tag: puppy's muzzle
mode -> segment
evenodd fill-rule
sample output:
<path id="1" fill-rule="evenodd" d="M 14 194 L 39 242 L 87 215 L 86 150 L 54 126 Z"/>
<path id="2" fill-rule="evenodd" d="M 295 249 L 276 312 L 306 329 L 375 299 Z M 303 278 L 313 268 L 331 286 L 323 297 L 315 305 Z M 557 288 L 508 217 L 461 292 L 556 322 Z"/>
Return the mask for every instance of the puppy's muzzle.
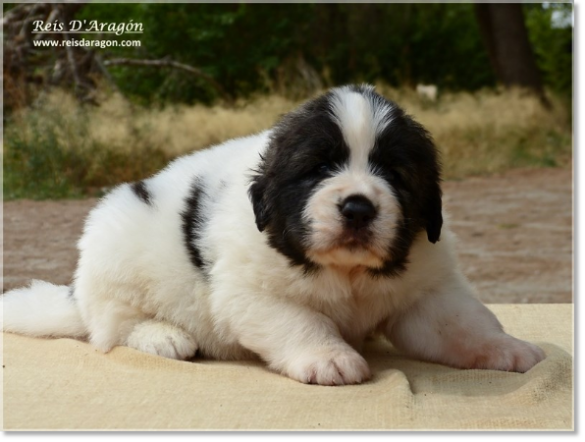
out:
<path id="1" fill-rule="evenodd" d="M 351 195 L 344 200 L 339 206 L 340 213 L 342 214 L 346 228 L 361 230 L 369 226 L 375 218 L 377 214 L 377 210 L 369 199 L 362 195 Z"/>

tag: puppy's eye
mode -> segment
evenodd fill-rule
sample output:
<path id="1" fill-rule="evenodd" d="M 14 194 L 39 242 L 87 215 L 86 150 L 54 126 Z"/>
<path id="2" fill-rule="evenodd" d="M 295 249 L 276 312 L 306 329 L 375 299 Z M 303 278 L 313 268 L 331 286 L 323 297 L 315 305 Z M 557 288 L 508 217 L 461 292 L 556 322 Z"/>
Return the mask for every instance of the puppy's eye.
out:
<path id="1" fill-rule="evenodd" d="M 324 162 L 316 165 L 315 169 L 314 167 L 315 172 L 321 175 L 324 175 L 330 173 L 332 169 L 331 165 L 328 163 Z"/>
<path id="2" fill-rule="evenodd" d="M 384 174 L 386 179 L 392 184 L 396 186 L 402 184 L 402 178 L 400 174 L 397 171 L 393 170 L 387 170 Z"/>

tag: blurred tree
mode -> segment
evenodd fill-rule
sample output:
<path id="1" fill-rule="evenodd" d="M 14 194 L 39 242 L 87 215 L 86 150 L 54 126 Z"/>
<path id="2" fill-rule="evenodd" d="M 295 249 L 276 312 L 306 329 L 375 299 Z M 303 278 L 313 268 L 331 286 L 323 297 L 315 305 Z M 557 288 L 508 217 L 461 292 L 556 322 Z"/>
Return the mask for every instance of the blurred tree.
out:
<path id="1" fill-rule="evenodd" d="M 568 98 L 572 97 L 573 69 L 573 27 L 572 23 L 573 5 L 569 3 L 550 3 L 546 5 L 540 4 L 533 4 L 525 5 L 526 23 L 529 33 L 530 40 L 534 49 L 538 66 L 543 76 L 544 83 L 554 91 Z"/>
<path id="2" fill-rule="evenodd" d="M 323 86 L 330 86 L 350 82 L 375 82 L 380 80 L 395 86 L 414 85 L 421 82 L 437 84 L 442 89 L 474 89 L 495 85 L 495 78 L 489 67 L 489 60 L 480 38 L 472 7 L 468 4 L 297 4 L 127 4 L 115 9 L 109 4 L 92 4 L 83 10 L 83 18 L 111 21 L 126 21 L 130 19 L 145 24 L 141 48 L 108 48 L 111 56 L 150 59 L 168 58 L 197 67 L 217 80 L 231 95 L 244 96 L 259 91 L 285 93 L 296 96 L 304 96 Z M 206 83 L 180 71 L 120 66 L 112 69 L 112 74 L 123 91 L 135 97 L 151 100 L 190 102 L 199 101 L 210 102 L 218 96 Z"/>
<path id="3" fill-rule="evenodd" d="M 123 9 L 114 8 L 109 4 L 90 4 L 83 13 L 83 18 L 107 21 L 127 21 L 131 19 L 144 25 L 140 48 L 113 48 L 109 50 L 113 55 L 146 59 L 160 59 L 165 58 L 196 67 L 215 79 L 231 95 L 244 96 L 256 91 L 268 91 L 271 85 L 267 79 L 273 81 L 278 67 L 289 57 L 298 52 L 302 53 L 301 48 L 306 32 L 306 23 L 310 22 L 313 5 L 245 4 L 126 4 Z M 205 83 L 184 72 L 123 66 L 112 69 L 112 74 L 126 93 L 149 100 L 184 102 L 190 103 L 196 101 L 211 102 L 219 95 Z"/>
<path id="4" fill-rule="evenodd" d="M 438 3 L 424 4 L 345 3 L 293 4 L 173 4 L 149 3 L 118 4 L 90 3 L 74 12 L 75 19 L 95 20 L 100 23 L 142 23 L 144 32 L 139 35 L 86 34 L 66 37 L 102 40 L 140 38 L 141 47 L 115 46 L 96 48 L 75 48 L 74 59 L 79 61 L 78 76 L 93 81 L 104 77 L 132 99 L 147 102 L 211 102 L 220 97 L 244 97 L 253 93 L 279 92 L 298 97 L 305 96 L 322 87 L 352 82 L 384 82 L 396 87 L 435 84 L 442 90 L 474 90 L 495 85 L 498 79 L 504 84 L 520 84 L 542 92 L 542 79 L 556 90 L 571 91 L 572 29 L 552 29 L 550 25 L 552 10 L 538 5 L 519 5 Z M 21 85 L 41 77 L 57 79 L 50 84 L 71 85 L 76 73 L 66 51 L 32 45 L 33 35 L 27 35 L 25 50 L 21 50 L 21 34 L 28 29 L 15 19 L 4 20 L 4 52 L 5 90 L 14 90 L 14 97 L 27 101 L 30 94 L 20 94 Z M 21 10 L 22 19 L 28 20 L 27 8 L 49 11 L 43 17 L 48 17 L 53 7 L 36 4 L 4 8 L 6 17 L 17 17 L 12 8 Z M 528 40 L 522 7 L 527 14 Z M 535 63 L 531 42 L 536 56 Z"/>
<path id="5" fill-rule="evenodd" d="M 511 4 L 495 3 L 475 3 L 475 9 L 477 18 L 483 39 L 487 49 L 492 67 L 498 79 L 506 86 L 521 86 L 532 90 L 536 93 L 545 101 L 543 85 L 528 36 L 523 13 L 522 4 L 518 3 Z"/>
<path id="6" fill-rule="evenodd" d="M 486 51 L 481 40 L 472 4 L 414 4 L 410 3 L 392 4 L 373 3 L 361 4 L 320 4 L 315 6 L 315 14 L 307 40 L 308 57 L 320 71 L 328 73 L 325 77 L 329 84 L 337 84 L 352 81 L 363 81 L 374 82 L 380 80 L 395 86 L 413 86 L 418 83 L 433 83 L 444 89 L 464 89 L 473 90 L 495 84 L 495 77 L 491 70 Z"/>
<path id="7" fill-rule="evenodd" d="M 91 55 L 83 48 L 65 45 L 53 46 L 38 46 L 43 43 L 61 43 L 70 38 L 67 33 L 69 21 L 83 8 L 83 4 L 75 3 L 60 4 L 52 3 L 34 3 L 32 4 L 4 5 L 3 30 L 3 53 L 4 109 L 10 111 L 29 104 L 40 90 L 49 87 L 68 85 L 81 101 L 91 101 L 91 94 L 96 85 L 92 77 L 99 69 Z M 35 30 L 34 23 L 59 22 L 63 24 L 62 32 L 48 32 Z"/>

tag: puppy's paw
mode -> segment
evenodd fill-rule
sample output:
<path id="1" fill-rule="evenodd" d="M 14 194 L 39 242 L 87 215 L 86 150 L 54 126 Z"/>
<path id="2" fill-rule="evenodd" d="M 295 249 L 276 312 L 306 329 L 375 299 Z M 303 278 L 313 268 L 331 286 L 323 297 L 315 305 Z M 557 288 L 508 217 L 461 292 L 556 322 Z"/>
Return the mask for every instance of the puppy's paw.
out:
<path id="1" fill-rule="evenodd" d="M 546 357 L 544 351 L 537 346 L 533 344 L 520 340 L 508 335 L 505 335 L 483 345 L 478 348 L 479 351 L 472 362 L 469 368 L 477 368 L 519 372 L 526 372 Z"/>
<path id="2" fill-rule="evenodd" d="M 155 321 L 145 321 L 135 326 L 128 338 L 126 345 L 143 352 L 173 359 L 183 360 L 194 356 L 197 349 L 197 344 L 191 336 L 181 329 L 166 323 Z"/>
<path id="3" fill-rule="evenodd" d="M 371 376 L 367 362 L 355 350 L 349 348 L 320 350 L 313 353 L 305 354 L 300 356 L 289 364 L 286 373 L 289 377 L 304 383 L 333 386 L 334 385 L 340 385 L 357 384 L 368 380 Z"/>

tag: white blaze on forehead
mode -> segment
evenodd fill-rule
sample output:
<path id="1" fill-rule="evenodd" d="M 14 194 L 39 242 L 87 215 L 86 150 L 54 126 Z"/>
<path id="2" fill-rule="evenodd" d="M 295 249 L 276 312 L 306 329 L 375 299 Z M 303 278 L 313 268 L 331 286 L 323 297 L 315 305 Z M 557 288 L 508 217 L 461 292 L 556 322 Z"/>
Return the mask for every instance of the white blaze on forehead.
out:
<path id="1" fill-rule="evenodd" d="M 368 96 L 351 90 L 348 86 L 334 91 L 331 102 L 332 115 L 341 129 L 344 139 L 350 150 L 350 160 L 349 169 L 363 171 L 368 169 L 368 156 L 375 143 L 376 135 L 382 132 L 390 121 L 387 116 L 392 107 L 384 101 L 379 99 L 374 95 Z M 373 88 L 368 90 L 373 92 Z"/>

